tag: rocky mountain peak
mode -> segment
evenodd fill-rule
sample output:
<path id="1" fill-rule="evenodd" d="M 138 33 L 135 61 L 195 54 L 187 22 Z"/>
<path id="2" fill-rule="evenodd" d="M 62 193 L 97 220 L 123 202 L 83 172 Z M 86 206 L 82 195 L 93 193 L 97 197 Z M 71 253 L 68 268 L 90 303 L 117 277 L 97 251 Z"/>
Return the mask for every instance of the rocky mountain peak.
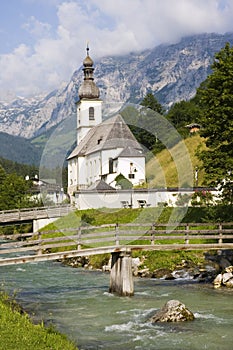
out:
<path id="1" fill-rule="evenodd" d="M 148 91 L 152 92 L 164 107 L 169 108 L 172 104 L 181 100 L 187 100 L 194 96 L 197 88 L 210 72 L 210 66 L 216 53 L 228 42 L 233 45 L 233 33 L 228 33 L 223 35 L 215 34 L 204 34 L 183 38 L 179 43 L 162 45 L 156 47 L 152 49 L 121 56 L 104 57 L 95 63 L 95 81 L 100 90 L 100 96 L 106 104 L 123 104 L 127 102 L 139 103 Z M 10 102 L 0 102 L 0 131 L 27 138 L 31 138 L 41 134 L 59 123 L 70 115 L 77 112 L 75 104 L 78 98 L 78 90 L 83 78 L 82 66 L 73 75 L 69 83 L 60 87 L 49 94 L 30 98 L 17 98 Z"/>

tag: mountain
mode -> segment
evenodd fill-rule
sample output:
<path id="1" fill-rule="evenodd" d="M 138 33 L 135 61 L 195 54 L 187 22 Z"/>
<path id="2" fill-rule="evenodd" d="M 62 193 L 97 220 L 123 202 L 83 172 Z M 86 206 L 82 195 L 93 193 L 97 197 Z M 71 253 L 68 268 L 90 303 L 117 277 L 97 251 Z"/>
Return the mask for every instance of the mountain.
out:
<path id="1" fill-rule="evenodd" d="M 30 140 L 24 138 L 19 136 L 10 135 L 6 133 L 0 132 L 0 157 L 16 162 L 27 164 L 39 165 L 42 151 L 37 145 L 33 145 Z"/>
<path id="2" fill-rule="evenodd" d="M 194 96 L 196 89 L 210 72 L 210 66 L 214 58 L 214 54 L 224 47 L 226 42 L 233 44 L 233 33 L 221 34 L 204 34 L 183 38 L 179 43 L 162 45 L 143 51 L 122 56 L 104 57 L 95 62 L 95 80 L 100 89 L 101 97 L 105 103 L 105 115 L 108 111 L 128 102 L 139 103 L 148 91 L 152 92 L 163 106 L 169 108 L 172 104 L 181 100 L 187 100 Z M 78 98 L 78 89 L 83 79 L 82 67 L 75 71 L 68 84 L 63 84 L 56 90 L 45 96 L 39 96 L 32 98 L 18 98 L 11 102 L 0 102 L 0 131 L 30 139 L 40 135 L 59 124 L 60 122 L 76 113 L 76 102 Z M 94 58 L 94 52 L 90 55 Z"/>

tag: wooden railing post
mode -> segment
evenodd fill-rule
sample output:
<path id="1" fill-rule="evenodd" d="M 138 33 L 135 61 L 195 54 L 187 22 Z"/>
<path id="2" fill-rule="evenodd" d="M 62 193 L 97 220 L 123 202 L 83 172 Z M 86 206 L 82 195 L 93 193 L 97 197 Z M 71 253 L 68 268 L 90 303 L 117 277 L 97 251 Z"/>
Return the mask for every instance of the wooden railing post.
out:
<path id="1" fill-rule="evenodd" d="M 120 224 L 116 223 L 115 230 L 115 240 L 116 246 L 119 246 L 120 245 L 119 238 L 119 225 Z"/>
<path id="2" fill-rule="evenodd" d="M 223 237 L 222 228 L 222 223 L 219 223 L 219 238 L 218 243 L 220 244 L 224 243 L 223 242 L 222 235 Z"/>
<path id="3" fill-rule="evenodd" d="M 185 240 L 185 244 L 189 244 L 189 225 L 187 222 L 186 227 Z"/>
<path id="4" fill-rule="evenodd" d="M 155 243 L 155 237 L 154 233 L 155 229 L 155 224 L 152 224 L 151 228 L 152 232 L 151 237 L 152 235 L 151 240 L 151 245 L 154 245 Z"/>
<path id="5" fill-rule="evenodd" d="M 38 244 L 39 248 L 37 252 L 37 255 L 42 255 L 42 251 L 43 253 L 41 242 L 42 244 L 41 235 L 42 235 L 40 231 L 38 231 Z"/>
<path id="6" fill-rule="evenodd" d="M 81 250 L 81 232 L 82 234 L 81 229 L 81 225 L 78 229 L 78 235 L 77 246 L 77 250 Z"/>

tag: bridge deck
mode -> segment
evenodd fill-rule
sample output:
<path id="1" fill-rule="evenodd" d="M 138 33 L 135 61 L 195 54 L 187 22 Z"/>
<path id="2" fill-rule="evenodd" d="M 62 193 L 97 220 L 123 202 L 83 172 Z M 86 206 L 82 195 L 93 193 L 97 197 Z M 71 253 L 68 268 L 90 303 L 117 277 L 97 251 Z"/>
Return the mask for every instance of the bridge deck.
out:
<path id="1" fill-rule="evenodd" d="M 70 258 L 110 253 L 119 252 L 129 252 L 138 250 L 151 251 L 165 251 L 178 250 L 176 251 L 185 250 L 208 250 L 229 249 L 233 249 L 233 243 L 225 243 L 223 244 L 189 244 L 188 246 L 184 244 L 164 245 L 139 245 L 117 246 L 112 246 L 100 248 L 93 248 L 78 250 L 74 250 L 63 252 L 51 253 L 47 253 L 36 255 L 28 255 L 9 258 L 0 259 L 0 266 L 5 266 L 36 262 L 62 260 Z"/>

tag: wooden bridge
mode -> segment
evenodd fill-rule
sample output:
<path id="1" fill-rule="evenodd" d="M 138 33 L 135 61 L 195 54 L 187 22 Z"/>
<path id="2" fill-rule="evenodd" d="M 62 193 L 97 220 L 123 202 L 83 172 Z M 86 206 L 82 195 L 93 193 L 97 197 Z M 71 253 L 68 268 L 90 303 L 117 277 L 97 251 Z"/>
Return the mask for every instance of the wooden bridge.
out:
<path id="1" fill-rule="evenodd" d="M 233 249 L 233 223 L 179 223 L 169 226 L 166 224 L 130 223 L 132 224 L 112 224 L 97 226 L 85 226 L 74 228 L 23 234 L 7 235 L 1 235 L 2 242 L 0 245 L 0 266 L 52 260 L 63 260 L 69 258 L 81 256 L 86 256 L 109 253 L 112 253 L 112 262 L 110 278 L 110 291 L 115 292 L 121 295 L 133 295 L 133 283 L 131 259 L 131 251 L 142 250 L 148 251 L 153 250 L 165 251 L 172 250 L 204 250 Z"/>
<path id="2" fill-rule="evenodd" d="M 69 205 L 57 205 L 55 206 L 43 207 L 39 207 L 20 209 L 8 210 L 0 211 L 0 225 L 3 225 L 2 226 L 11 224 L 27 222 L 38 222 L 39 220 L 43 220 L 56 219 L 62 216 L 64 216 L 68 214 L 75 209 Z M 42 225 L 45 226 L 46 224 Z"/>

